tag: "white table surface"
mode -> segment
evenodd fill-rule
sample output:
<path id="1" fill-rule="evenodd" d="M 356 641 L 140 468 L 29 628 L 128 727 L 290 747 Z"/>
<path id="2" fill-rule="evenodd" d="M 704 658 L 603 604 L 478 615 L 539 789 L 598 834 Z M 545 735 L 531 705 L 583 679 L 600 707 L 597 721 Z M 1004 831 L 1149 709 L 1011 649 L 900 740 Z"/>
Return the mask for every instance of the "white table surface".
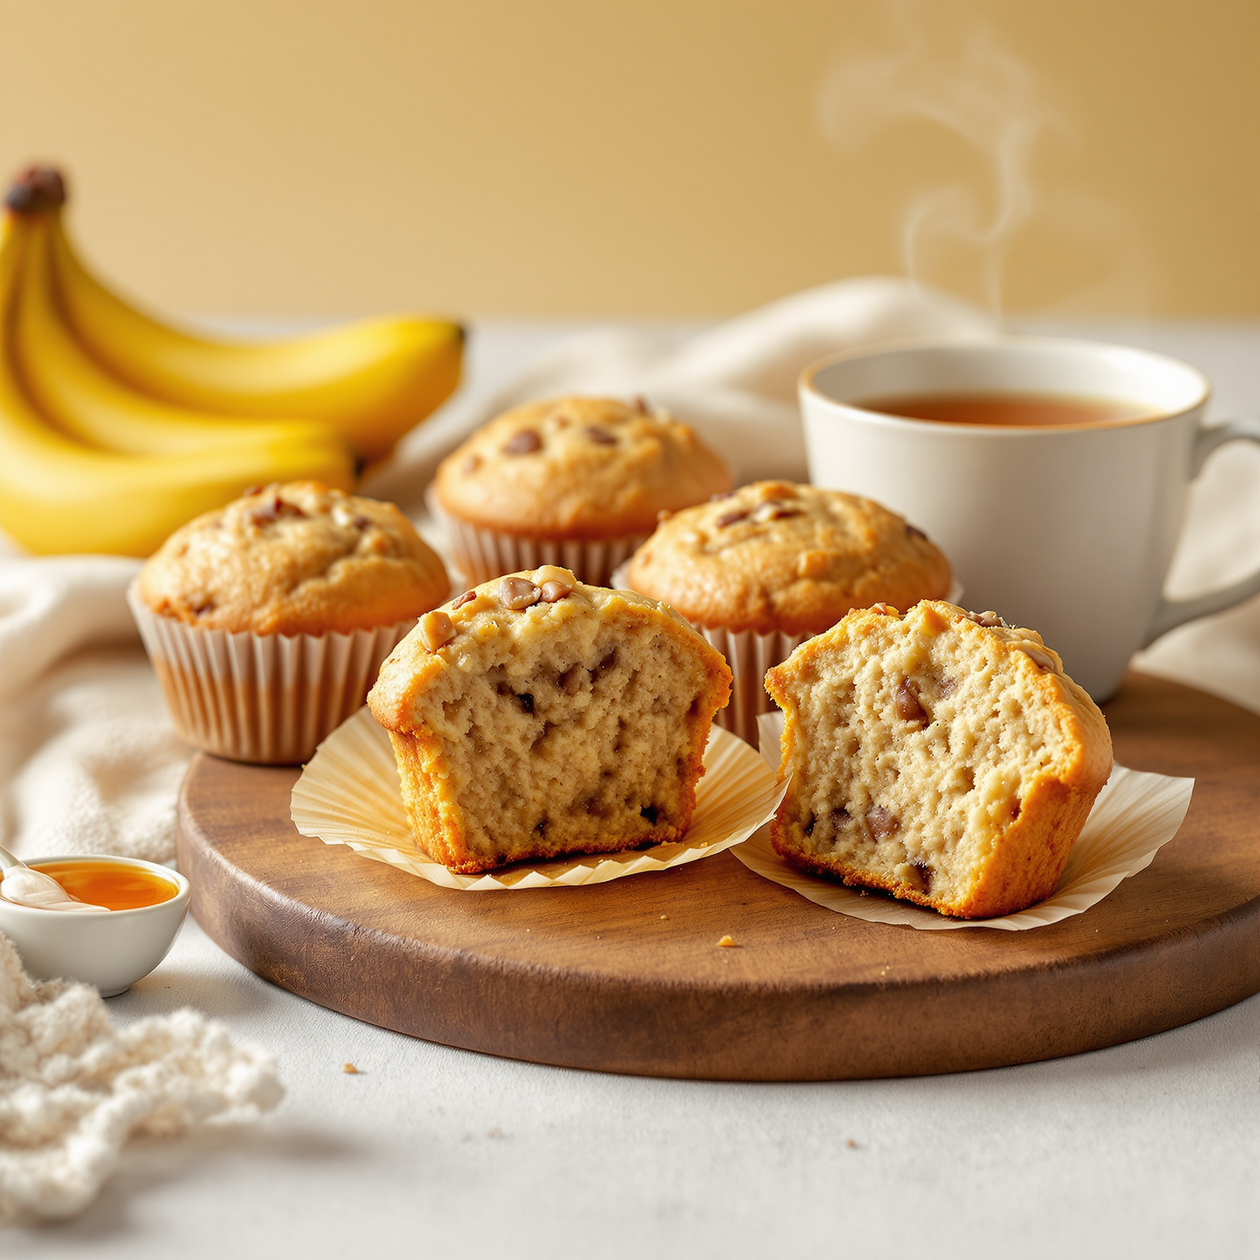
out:
<path id="1" fill-rule="evenodd" d="M 191 1004 L 227 1021 L 236 1035 L 274 1048 L 289 1095 L 277 1111 L 252 1125 L 206 1129 L 183 1139 L 134 1142 L 98 1201 L 74 1221 L 43 1227 L 0 1227 L 0 1256 L 186 1257 L 385 1256 L 639 1257 L 884 1256 L 1260 1256 L 1260 996 L 1184 1028 L 1109 1050 L 1023 1067 L 930 1078 L 819 1084 L 740 1085 L 621 1077 L 535 1066 L 442 1047 L 377 1029 L 312 1005 L 260 980 L 226 956 L 190 920 L 167 961 L 109 1008 L 121 1022 Z M 1216 415 L 1260 413 L 1260 327 L 1167 325 L 1082 329 L 1173 353 L 1200 365 L 1218 384 Z M 473 402 L 563 331 L 559 326 L 490 325 L 472 343 Z M 1211 512 L 1213 478 L 1242 474 L 1210 467 L 1191 512 Z"/>

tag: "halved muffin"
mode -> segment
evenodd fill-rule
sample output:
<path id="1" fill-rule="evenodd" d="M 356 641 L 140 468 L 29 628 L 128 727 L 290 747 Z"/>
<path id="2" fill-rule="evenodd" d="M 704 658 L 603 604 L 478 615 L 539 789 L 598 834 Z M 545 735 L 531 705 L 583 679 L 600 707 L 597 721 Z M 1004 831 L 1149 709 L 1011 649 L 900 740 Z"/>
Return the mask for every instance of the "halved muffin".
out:
<path id="1" fill-rule="evenodd" d="M 419 846 L 454 871 L 475 872 L 526 859 L 626 850 L 681 838 L 689 825 L 712 717 L 729 697 L 731 675 L 723 657 L 673 611 L 641 595 L 584 585 L 565 569 L 548 566 L 485 583 L 426 616 L 386 661 L 367 700 L 375 717 L 391 733 L 409 817 Z"/>
<path id="2" fill-rule="evenodd" d="M 969 614 L 947 602 L 923 601 L 903 616 L 886 606 L 852 612 L 830 630 L 806 642 L 766 676 L 766 688 L 786 713 L 780 774 L 792 780 L 770 832 L 775 850 L 796 864 L 964 918 L 990 917 L 1021 909 L 1051 894 L 1097 795 L 1111 774 L 1112 747 L 1104 717 L 1086 693 L 1063 673 L 1061 661 L 1035 631 L 1008 627 L 994 614 Z"/>

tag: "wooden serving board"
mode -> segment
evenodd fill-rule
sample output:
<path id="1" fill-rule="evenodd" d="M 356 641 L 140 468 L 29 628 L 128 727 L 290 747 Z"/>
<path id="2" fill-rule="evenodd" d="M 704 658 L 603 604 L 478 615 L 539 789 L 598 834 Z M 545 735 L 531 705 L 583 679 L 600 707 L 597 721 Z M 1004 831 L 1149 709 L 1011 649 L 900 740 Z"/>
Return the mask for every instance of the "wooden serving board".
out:
<path id="1" fill-rule="evenodd" d="M 259 975 L 319 1004 L 381 1026 L 442 1043 L 541 1063 L 649 1075 L 744 1080 L 833 1079 L 939 1073 L 1040 1060 L 1115 1044 L 1190 1022 L 1260 991 L 1260 718 L 1204 693 L 1133 673 L 1107 711 L 1118 761 L 1134 768 L 1197 778 L 1182 832 L 1144 870 L 1083 915 L 1032 931 L 927 932 L 862 922 L 826 910 L 750 872 L 727 852 L 682 868 L 589 887 L 479 893 L 444 890 L 350 851 L 297 834 L 288 815 L 295 770 L 244 766 L 200 754 L 187 772 L 179 808 L 178 866 L 192 881 L 192 912 L 214 941 Z M 717 947 L 727 933 L 738 946 Z"/>

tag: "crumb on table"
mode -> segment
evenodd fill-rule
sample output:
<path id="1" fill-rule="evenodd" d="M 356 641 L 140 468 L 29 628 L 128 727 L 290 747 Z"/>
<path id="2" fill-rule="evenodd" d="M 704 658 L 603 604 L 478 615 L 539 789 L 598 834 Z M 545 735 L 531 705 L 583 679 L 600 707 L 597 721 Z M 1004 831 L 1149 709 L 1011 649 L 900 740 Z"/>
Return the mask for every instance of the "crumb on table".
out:
<path id="1" fill-rule="evenodd" d="M 343 1066 L 343 1074 L 358 1074 L 358 1070 L 355 1064 L 346 1061 Z"/>
<path id="2" fill-rule="evenodd" d="M 736 947 L 736 943 L 732 936 L 728 934 L 721 937 L 717 943 L 719 947 L 727 948 Z"/>

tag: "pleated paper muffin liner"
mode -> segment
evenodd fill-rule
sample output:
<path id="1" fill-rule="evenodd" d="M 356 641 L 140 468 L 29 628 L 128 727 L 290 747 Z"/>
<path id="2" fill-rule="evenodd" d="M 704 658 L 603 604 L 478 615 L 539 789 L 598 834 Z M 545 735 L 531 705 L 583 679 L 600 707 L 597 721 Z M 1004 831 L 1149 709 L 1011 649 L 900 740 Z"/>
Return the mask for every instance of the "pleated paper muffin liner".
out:
<path id="1" fill-rule="evenodd" d="M 127 599 L 181 739 L 227 759 L 259 764 L 296 764 L 310 759 L 319 743 L 362 705 L 385 657 L 416 623 L 414 618 L 364 631 L 289 636 L 202 629 L 152 611 L 143 603 L 133 582 Z"/>
<path id="2" fill-rule="evenodd" d="M 961 920 L 880 894 L 871 894 L 795 867 L 772 848 L 768 827 L 762 828 L 734 854 L 747 868 L 827 909 L 869 922 L 906 926 L 924 931 L 981 928 L 1016 931 L 1029 930 L 1081 914 L 1111 893 L 1122 881 L 1148 867 L 1160 848 L 1177 834 L 1189 806 L 1195 780 L 1134 771 L 1115 763 L 1109 780 L 1100 793 L 1073 848 L 1055 890 L 1046 899 L 1023 910 L 991 919 Z M 777 770 L 781 760 L 780 743 L 784 720 L 782 712 L 764 715 L 760 723 L 761 751 L 767 765 Z"/>
<path id="3" fill-rule="evenodd" d="M 784 792 L 756 751 L 721 730 L 713 729 L 704 756 L 705 773 L 697 786 L 696 806 L 690 827 L 681 840 L 622 853 L 581 855 L 518 863 L 498 871 L 468 875 L 450 871 L 416 844 L 404 806 L 395 759 L 387 734 L 363 708 L 325 740 L 293 788 L 290 812 L 297 831 L 331 844 L 345 844 L 357 852 L 445 888 L 473 891 L 504 890 L 595 884 L 636 874 L 678 867 L 740 844 L 773 816 Z"/>
<path id="4" fill-rule="evenodd" d="M 648 535 L 640 534 L 598 539 L 560 539 L 526 535 L 516 535 L 477 526 L 459 519 L 444 510 L 431 489 L 426 493 L 426 503 L 431 515 L 444 531 L 449 559 L 473 586 L 505 574 L 534 569 L 549 564 L 568 568 L 581 581 L 592 585 L 607 586 L 614 570 L 631 556 Z"/>

